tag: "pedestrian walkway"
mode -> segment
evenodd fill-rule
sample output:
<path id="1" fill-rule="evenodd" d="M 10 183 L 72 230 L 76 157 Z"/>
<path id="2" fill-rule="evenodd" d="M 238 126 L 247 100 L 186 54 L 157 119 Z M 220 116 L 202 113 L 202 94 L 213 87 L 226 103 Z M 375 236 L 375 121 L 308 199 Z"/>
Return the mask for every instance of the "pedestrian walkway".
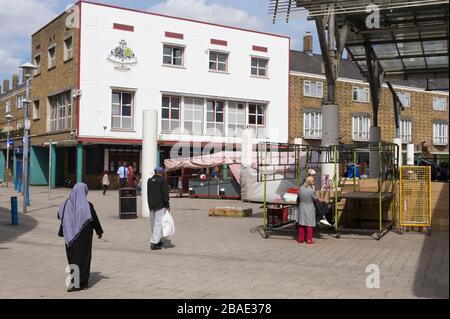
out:
<path id="1" fill-rule="evenodd" d="M 58 206 L 69 193 L 69 189 L 54 189 L 50 201 L 45 187 L 30 187 L 31 205 L 28 215 L 19 215 L 20 226 L 10 226 L 9 197 L 18 194 L 11 189 L 0 188 L 0 298 L 449 298 L 449 240 L 447 232 L 434 232 L 430 237 L 414 233 L 401 235 L 391 232 L 378 241 L 362 236 L 336 239 L 325 234 L 311 246 L 299 244 L 289 236 L 275 236 L 265 239 L 253 229 L 263 223 L 261 205 L 236 201 L 172 198 L 171 205 L 177 232 L 162 251 L 149 251 L 149 223 L 148 219 L 122 220 L 118 218 L 118 191 L 111 191 L 104 197 L 101 191 L 91 191 L 87 197 L 94 203 L 105 233 L 102 239 L 94 238 L 91 282 L 90 290 L 70 293 L 65 292 L 66 260 L 63 240 L 57 236 L 59 223 L 56 217 Z M 249 207 L 253 208 L 254 217 L 247 218 L 208 217 L 208 208 L 225 205 Z M 366 266 L 376 264 L 380 270 L 380 289 L 366 288 Z M 19 196 L 19 211 L 22 200 Z"/>

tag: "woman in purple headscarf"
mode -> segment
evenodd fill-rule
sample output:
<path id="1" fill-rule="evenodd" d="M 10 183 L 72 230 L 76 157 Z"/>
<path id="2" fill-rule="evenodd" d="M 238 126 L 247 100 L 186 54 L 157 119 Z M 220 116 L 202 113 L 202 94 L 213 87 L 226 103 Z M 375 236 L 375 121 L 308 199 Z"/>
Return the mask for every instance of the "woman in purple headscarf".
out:
<path id="1" fill-rule="evenodd" d="M 86 184 L 82 183 L 76 183 L 68 199 L 59 207 L 58 214 L 58 218 L 61 222 L 62 235 L 64 236 L 67 257 L 69 265 L 78 265 L 80 277 L 79 280 L 80 286 L 68 290 L 70 291 L 87 289 L 90 273 L 91 256 L 93 232 L 94 229 L 99 239 L 102 237 L 103 231 L 93 205 L 87 199 L 88 188 Z"/>

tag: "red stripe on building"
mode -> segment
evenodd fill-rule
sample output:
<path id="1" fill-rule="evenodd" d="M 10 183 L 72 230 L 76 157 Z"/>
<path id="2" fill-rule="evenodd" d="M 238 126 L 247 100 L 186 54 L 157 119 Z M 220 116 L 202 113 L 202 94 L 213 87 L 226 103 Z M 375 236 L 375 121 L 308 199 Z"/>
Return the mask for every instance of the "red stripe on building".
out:
<path id="1" fill-rule="evenodd" d="M 252 49 L 255 51 L 263 52 L 267 53 L 268 52 L 268 48 L 266 47 L 259 46 L 253 45 Z"/>
<path id="2" fill-rule="evenodd" d="M 210 43 L 216 45 L 227 46 L 227 41 L 216 39 L 212 39 L 211 38 Z"/>
<path id="3" fill-rule="evenodd" d="M 134 32 L 134 26 L 122 24 L 116 23 L 114 23 L 113 26 L 114 29 L 125 31 Z"/>
<path id="4" fill-rule="evenodd" d="M 178 39 L 184 39 L 184 35 L 179 33 L 169 32 L 166 31 L 165 33 L 165 37 L 173 38 Z"/>

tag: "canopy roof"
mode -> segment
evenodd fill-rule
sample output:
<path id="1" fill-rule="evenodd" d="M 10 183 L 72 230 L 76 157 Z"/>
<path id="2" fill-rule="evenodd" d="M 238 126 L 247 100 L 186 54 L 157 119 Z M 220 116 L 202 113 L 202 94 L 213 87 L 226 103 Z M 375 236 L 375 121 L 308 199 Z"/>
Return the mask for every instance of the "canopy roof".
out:
<path id="1" fill-rule="evenodd" d="M 299 0 L 295 1 L 283 0 L 270 0 L 270 10 L 276 20 L 278 14 L 285 12 L 287 19 L 296 12 L 308 12 L 308 19 L 327 16 L 329 7 L 333 4 L 337 27 L 342 28 L 347 22 L 350 26 L 345 48 L 351 57 L 357 64 L 363 76 L 367 77 L 366 51 L 374 53 L 379 67 L 383 73 L 385 80 L 396 79 L 417 79 L 448 78 L 448 38 L 449 34 L 448 21 L 449 1 L 435 0 L 357 0 L 349 1 L 327 0 Z M 366 25 L 366 20 L 370 12 L 366 12 L 366 7 L 371 4 L 378 5 L 380 16 L 380 28 L 371 28 Z"/>

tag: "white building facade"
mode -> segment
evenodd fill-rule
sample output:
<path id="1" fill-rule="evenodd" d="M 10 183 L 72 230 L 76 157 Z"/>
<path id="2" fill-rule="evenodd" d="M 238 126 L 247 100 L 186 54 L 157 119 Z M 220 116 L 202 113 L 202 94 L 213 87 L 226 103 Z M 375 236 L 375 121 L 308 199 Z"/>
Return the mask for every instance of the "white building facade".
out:
<path id="1" fill-rule="evenodd" d="M 114 7 L 83 2 L 81 8 L 81 31 L 79 100 L 77 133 L 79 141 L 86 143 L 140 145 L 142 141 L 142 111 L 155 109 L 158 113 L 158 144 L 165 148 L 181 141 L 203 146 L 208 143 L 233 144 L 239 149 L 242 132 L 246 127 L 253 129 L 255 141 L 288 142 L 289 80 L 289 55 L 290 39 L 286 37 L 170 17 Z M 105 151 L 105 168 L 112 169 L 113 165 Z"/>

